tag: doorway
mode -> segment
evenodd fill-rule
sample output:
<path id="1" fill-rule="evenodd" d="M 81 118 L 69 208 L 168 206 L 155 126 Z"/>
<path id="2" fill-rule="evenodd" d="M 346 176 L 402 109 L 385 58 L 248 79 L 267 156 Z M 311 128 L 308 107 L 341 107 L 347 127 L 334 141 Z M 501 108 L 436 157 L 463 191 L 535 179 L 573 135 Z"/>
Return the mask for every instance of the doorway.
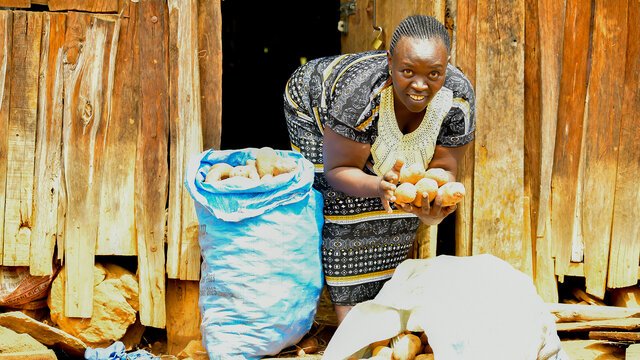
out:
<path id="1" fill-rule="evenodd" d="M 283 110 L 283 94 L 285 85 L 289 77 L 302 62 L 319 57 L 340 54 L 340 33 L 337 28 L 339 17 L 339 0 L 324 0 L 308 1 L 290 0 L 249 2 L 237 0 L 223 0 L 221 4 L 222 20 L 223 71 L 222 76 L 222 124 L 221 149 L 236 149 L 269 146 L 275 149 L 291 150 Z"/>

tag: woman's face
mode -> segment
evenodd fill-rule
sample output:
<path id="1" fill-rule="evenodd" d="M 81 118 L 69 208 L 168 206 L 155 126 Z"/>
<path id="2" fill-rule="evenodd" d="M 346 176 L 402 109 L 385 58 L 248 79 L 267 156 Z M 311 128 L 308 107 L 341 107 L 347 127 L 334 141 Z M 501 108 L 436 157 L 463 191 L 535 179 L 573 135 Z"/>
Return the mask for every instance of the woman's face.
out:
<path id="1" fill-rule="evenodd" d="M 395 102 L 399 102 L 412 112 L 422 112 L 444 84 L 448 59 L 448 55 L 446 47 L 440 39 L 419 39 L 404 37 L 397 42 L 393 55 L 388 54 L 389 67 L 393 83 Z"/>

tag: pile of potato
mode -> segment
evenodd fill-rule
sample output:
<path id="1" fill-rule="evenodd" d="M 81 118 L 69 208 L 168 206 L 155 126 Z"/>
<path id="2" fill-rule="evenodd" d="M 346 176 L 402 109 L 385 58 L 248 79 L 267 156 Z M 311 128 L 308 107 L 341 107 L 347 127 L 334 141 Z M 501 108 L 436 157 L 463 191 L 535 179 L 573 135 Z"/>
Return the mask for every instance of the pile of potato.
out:
<path id="1" fill-rule="evenodd" d="M 417 333 L 405 331 L 393 338 L 375 342 L 369 345 L 369 349 L 371 352 L 371 357 L 367 359 L 386 360 L 434 360 L 433 352 L 429 344 L 426 333 L 422 332 Z M 348 360 L 359 360 L 356 358 L 352 358 Z"/>
<path id="2" fill-rule="evenodd" d="M 271 177 L 295 171 L 297 167 L 297 163 L 294 159 L 280 156 L 275 150 L 269 147 L 263 147 L 255 151 L 256 160 L 247 160 L 245 165 L 241 165 L 233 166 L 224 162 L 213 164 L 207 173 L 204 183 L 213 183 L 238 177 L 242 177 L 260 181 L 264 181 Z"/>
<path id="3" fill-rule="evenodd" d="M 397 204 L 411 204 L 417 207 L 422 207 L 423 193 L 429 194 L 427 198 L 430 203 L 439 194 L 443 198 L 442 206 L 451 206 L 456 204 L 461 201 L 465 194 L 465 188 L 463 184 L 459 182 L 450 182 L 448 172 L 441 168 L 431 168 L 426 171 L 421 164 L 417 163 L 412 165 L 404 166 L 400 169 L 399 183 L 394 193 Z"/>

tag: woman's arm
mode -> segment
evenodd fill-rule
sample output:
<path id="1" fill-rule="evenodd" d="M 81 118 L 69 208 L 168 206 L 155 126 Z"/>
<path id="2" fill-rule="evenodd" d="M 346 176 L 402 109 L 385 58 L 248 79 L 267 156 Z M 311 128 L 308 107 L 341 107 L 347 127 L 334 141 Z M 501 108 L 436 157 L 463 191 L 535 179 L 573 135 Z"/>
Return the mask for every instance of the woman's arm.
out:
<path id="1" fill-rule="evenodd" d="M 332 187 L 351 196 L 362 197 L 380 197 L 386 210 L 391 211 L 388 201 L 395 201 L 393 194 L 395 190 L 395 183 L 399 175 L 399 168 L 395 172 L 390 172 L 383 178 L 367 174 L 362 170 L 367 162 L 370 152 L 370 144 L 360 143 L 342 136 L 328 127 L 324 127 L 323 152 L 324 169 L 327 180 Z"/>

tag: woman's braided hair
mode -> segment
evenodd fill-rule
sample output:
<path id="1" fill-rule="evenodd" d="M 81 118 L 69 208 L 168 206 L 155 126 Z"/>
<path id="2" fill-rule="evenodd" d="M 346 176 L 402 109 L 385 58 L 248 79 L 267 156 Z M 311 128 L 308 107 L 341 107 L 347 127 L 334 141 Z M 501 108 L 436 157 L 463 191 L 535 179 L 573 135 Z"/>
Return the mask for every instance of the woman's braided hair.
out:
<path id="1" fill-rule="evenodd" d="M 450 53 L 450 40 L 448 32 L 444 25 L 432 16 L 420 15 L 411 15 L 402 20 L 395 30 L 392 36 L 389 51 L 393 55 L 396 45 L 401 38 L 406 37 L 421 39 L 440 39 L 447 48 L 447 53 Z"/>

